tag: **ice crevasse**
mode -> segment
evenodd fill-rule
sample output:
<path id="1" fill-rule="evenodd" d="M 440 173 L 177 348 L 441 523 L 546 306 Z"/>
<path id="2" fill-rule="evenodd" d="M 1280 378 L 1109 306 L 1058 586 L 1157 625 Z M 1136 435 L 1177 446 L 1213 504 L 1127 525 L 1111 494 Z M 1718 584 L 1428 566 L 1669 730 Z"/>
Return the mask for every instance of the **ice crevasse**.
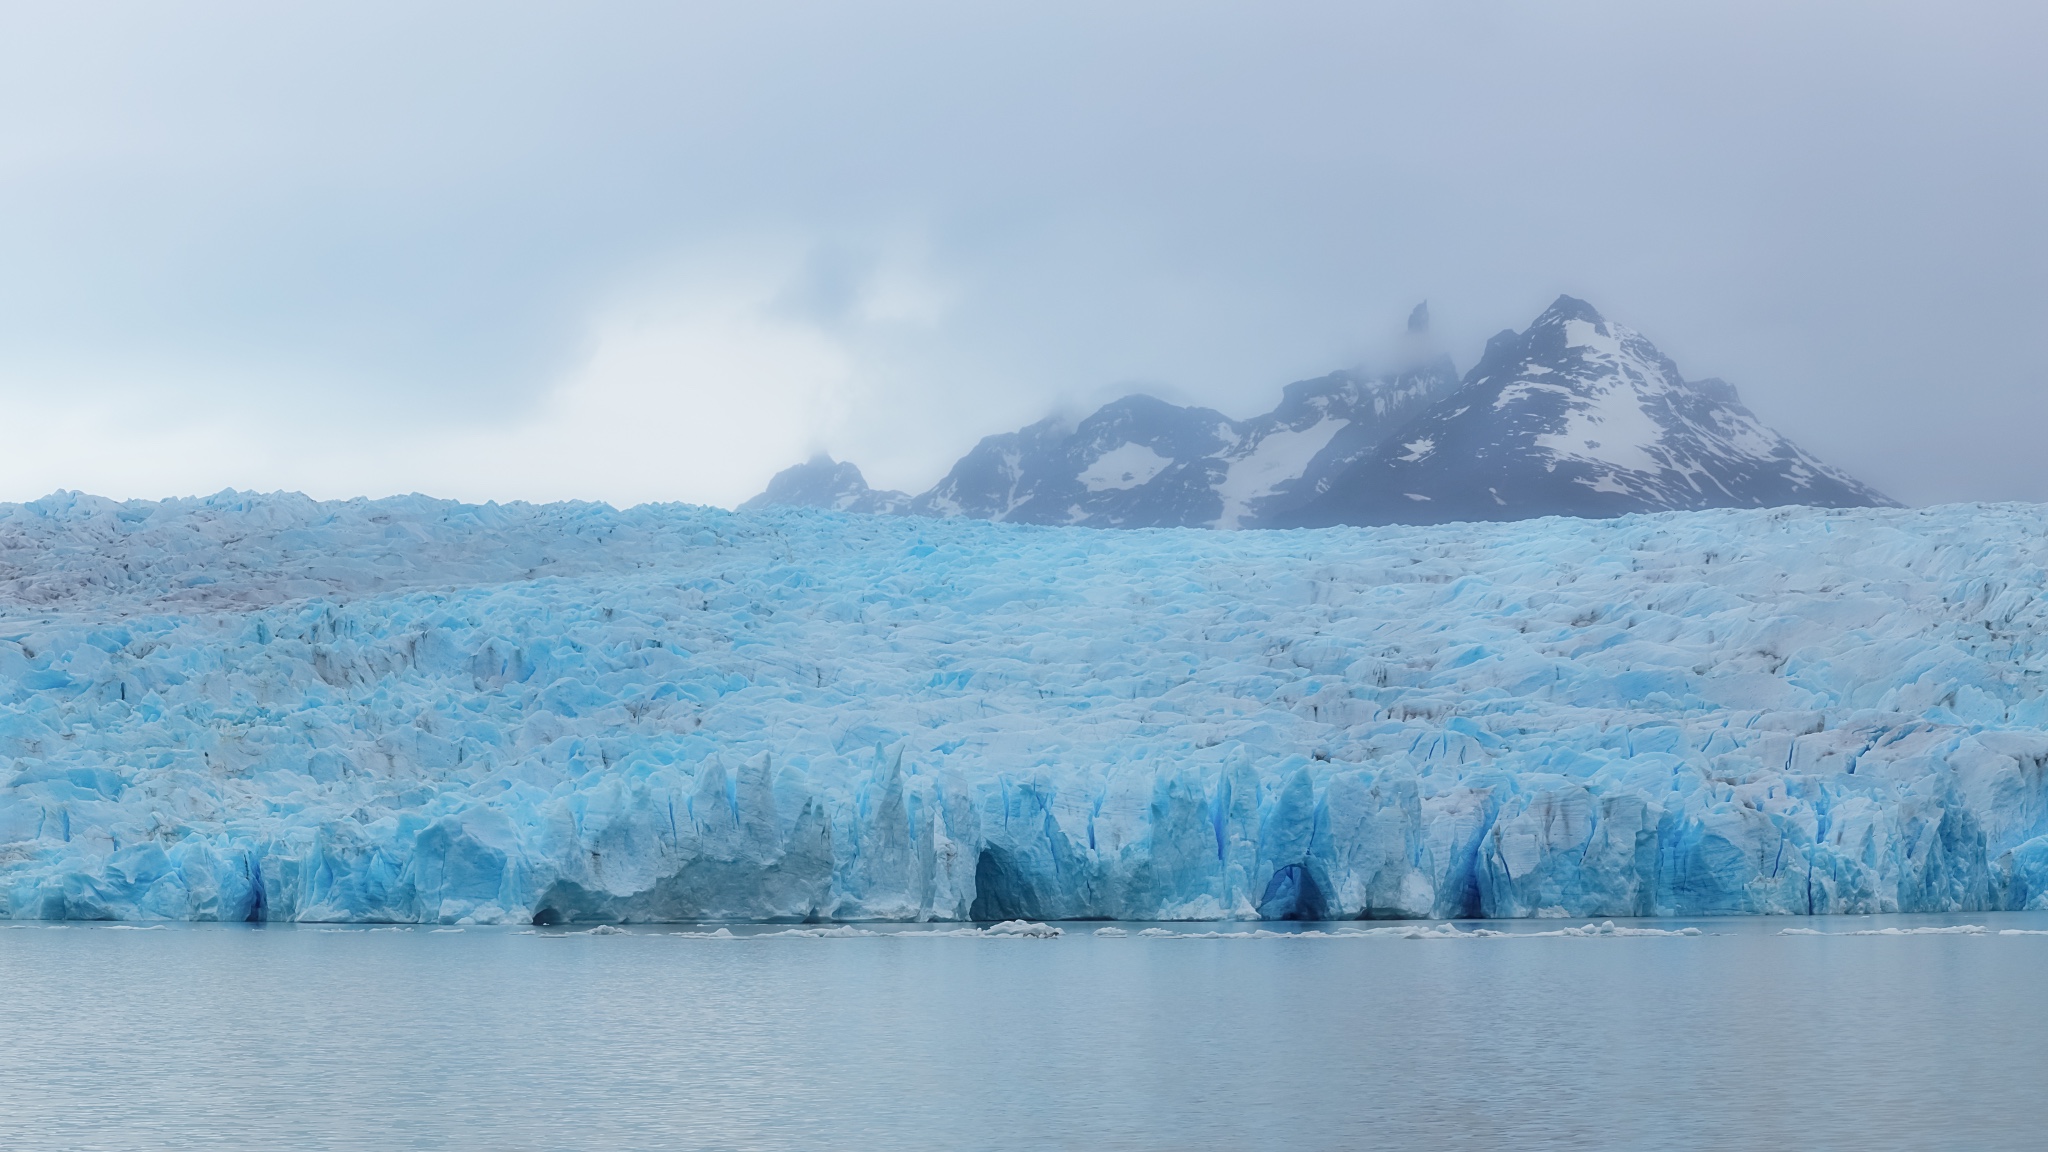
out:
<path id="1" fill-rule="evenodd" d="M 208 499 L 118 503 L 70 493 L 0 509 L 0 914 L 8 917 L 440 922 L 701 920 L 1346 918 L 1981 910 L 2048 907 L 2047 508 L 1723 511 L 1480 525 L 1283 532 L 1105 531 L 792 511 L 739 514 L 692 506 L 469 505 L 418 498 L 324 503 L 289 495 L 222 494 Z"/>

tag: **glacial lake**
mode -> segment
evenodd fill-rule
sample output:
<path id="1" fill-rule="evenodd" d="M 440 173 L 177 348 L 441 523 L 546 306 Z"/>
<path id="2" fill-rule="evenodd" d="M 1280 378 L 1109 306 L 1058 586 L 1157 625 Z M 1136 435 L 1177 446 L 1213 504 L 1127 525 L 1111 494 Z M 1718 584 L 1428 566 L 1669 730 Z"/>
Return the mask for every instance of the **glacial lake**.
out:
<path id="1" fill-rule="evenodd" d="M 621 932 L 239 925 L 0 924 L 0 1147 L 11 1149 L 691 1149 L 2034 1148 L 2048 1139 L 2039 1099 L 2048 1061 L 2048 913 L 1622 922 L 1618 928 L 1699 929 L 1700 935 L 1535 935 L 1584 922 L 1522 921 L 1364 935 L 1251 935 L 1275 925 L 1119 925 L 1121 938 L 1071 923 L 1058 938 L 965 938 L 935 927 L 865 927 L 875 935 L 793 935 L 781 928 L 633 927 Z M 1335 934 L 1387 924 L 1284 925 Z"/>

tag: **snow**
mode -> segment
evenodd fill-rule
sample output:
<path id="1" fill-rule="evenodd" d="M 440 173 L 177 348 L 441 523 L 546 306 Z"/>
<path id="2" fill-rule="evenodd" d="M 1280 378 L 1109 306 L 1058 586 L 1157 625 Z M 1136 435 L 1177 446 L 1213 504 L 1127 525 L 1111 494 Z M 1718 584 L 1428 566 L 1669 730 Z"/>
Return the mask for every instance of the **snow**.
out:
<path id="1" fill-rule="evenodd" d="M 1496 397 L 1492 405 L 1493 410 L 1500 411 L 1511 407 L 1538 393 L 1543 393 L 1561 396 L 1575 400 L 1579 394 L 1572 389 L 1561 385 L 1530 382 L 1526 380 L 1517 380 L 1504 387 Z M 1468 411 L 1470 407 L 1462 407 L 1453 413 L 1453 417 Z"/>
<path id="2" fill-rule="evenodd" d="M 1609 324 L 1607 333 L 1582 319 L 1565 322 L 1567 346 L 1582 353 L 1581 381 L 1574 390 L 1519 380 L 1504 389 L 1495 407 L 1538 391 L 1553 391 L 1565 396 L 1563 426 L 1534 438 L 1533 445 L 1556 456 L 1604 465 L 1612 470 L 1584 483 L 1596 491 L 1627 495 L 1637 489 L 1615 472 L 1648 476 L 1668 470 L 1675 472 L 1697 493 L 1702 475 L 1717 487 L 1723 487 L 1687 448 L 1714 459 L 1757 461 L 1795 476 L 1821 467 L 1740 408 L 1716 407 L 1705 426 L 1668 411 L 1674 427 L 1664 428 L 1654 410 L 1688 387 L 1645 339 L 1624 327 Z"/>
<path id="3" fill-rule="evenodd" d="M 1124 490 L 1140 486 L 1148 482 L 1173 463 L 1172 459 L 1145 445 L 1127 443 L 1100 455 L 1079 477 L 1089 492 Z"/>
<path id="4" fill-rule="evenodd" d="M 1663 428 L 1645 406 L 1647 395 L 1667 392 L 1680 381 L 1671 380 L 1646 341 L 1615 325 L 1611 336 L 1582 320 L 1566 321 L 1567 344 L 1586 353 L 1587 375 L 1575 390 L 1566 390 L 1565 423 L 1555 431 L 1535 438 L 1535 446 L 1561 457 L 1597 462 L 1620 470 L 1641 473 L 1658 473 L 1666 463 L 1651 451 L 1663 443 Z M 1556 387 L 1518 383 L 1507 390 Z"/>
<path id="5" fill-rule="evenodd" d="M 1556 432 L 1534 437 L 1535 446 L 1560 456 L 1598 462 L 1626 471 L 1655 473 L 1661 469 L 1663 463 L 1649 451 L 1661 444 L 1662 431 L 1656 419 L 1644 409 L 1640 394 L 1626 383 L 1617 382 L 1611 387 L 1591 391 L 1589 396 L 1568 406 L 1564 426 Z"/>
<path id="6" fill-rule="evenodd" d="M 2008 505 L 1841 511 L 1786 509 L 1307 532 L 1101 531 L 780 510 L 741 514 L 685 506 L 464 505 L 416 497 L 341 503 L 228 493 L 202 500 L 120 504 L 69 494 L 0 509 L 0 917 L 490 924 L 705 920 L 1189 920 L 1294 916 L 1569 917 L 1606 936 L 1601 919 L 1652 914 L 1949 912 L 2048 907 L 2048 508 Z"/>
<path id="7" fill-rule="evenodd" d="M 1777 456 L 1785 447 L 1785 441 L 1763 425 L 1750 414 L 1722 409 L 1716 412 L 1715 428 L 1709 429 L 1698 429 L 1698 433 L 1713 440 L 1718 440 L 1727 454 L 1767 460 Z M 1794 470 L 1803 470 L 1796 461 L 1788 467 Z"/>
<path id="8" fill-rule="evenodd" d="M 1397 459 L 1406 462 L 1419 462 L 1434 452 L 1435 444 L 1434 439 L 1430 437 L 1424 437 L 1401 445 L 1408 451 Z"/>
<path id="9" fill-rule="evenodd" d="M 1304 429 L 1276 428 L 1260 439 L 1250 453 L 1229 463 L 1228 472 L 1216 489 L 1223 502 L 1223 512 L 1213 526 L 1220 528 L 1243 528 L 1253 519 L 1252 504 L 1271 495 L 1281 486 L 1304 476 L 1310 463 L 1350 421 L 1342 418 L 1325 418 Z"/>
<path id="10" fill-rule="evenodd" d="M 1564 324 L 1566 347 L 1583 349 L 1599 356 L 1618 357 L 1626 355 L 1625 346 L 1628 338 L 1636 334 L 1612 323 L 1595 324 L 1581 319 L 1568 319 Z"/>

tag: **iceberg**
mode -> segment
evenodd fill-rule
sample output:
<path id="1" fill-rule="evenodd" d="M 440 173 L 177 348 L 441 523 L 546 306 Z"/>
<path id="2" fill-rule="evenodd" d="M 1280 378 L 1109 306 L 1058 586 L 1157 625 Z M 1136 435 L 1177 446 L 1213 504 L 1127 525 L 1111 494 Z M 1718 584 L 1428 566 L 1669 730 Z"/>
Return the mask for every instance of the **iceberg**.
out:
<path id="1" fill-rule="evenodd" d="M 339 502 L 229 492 L 203 499 L 121 503 L 68 493 L 0 509 L 0 918 L 483 923 L 1206 920 L 1961 912 L 2048 907 L 2048 509 L 2031 506 L 1728 510 L 1504 523 L 1228 533 L 1175 529 L 1112 531 L 774 509 L 740 513 L 685 505 L 470 505 L 417 497 Z"/>

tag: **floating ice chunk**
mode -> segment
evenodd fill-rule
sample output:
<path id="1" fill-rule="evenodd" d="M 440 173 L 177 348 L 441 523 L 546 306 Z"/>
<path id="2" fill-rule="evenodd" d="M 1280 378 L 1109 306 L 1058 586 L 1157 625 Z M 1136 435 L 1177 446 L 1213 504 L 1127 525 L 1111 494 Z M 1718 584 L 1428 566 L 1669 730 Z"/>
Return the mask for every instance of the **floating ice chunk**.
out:
<path id="1" fill-rule="evenodd" d="M 1482 928 L 1461 930 L 1454 924 L 1438 925 L 1412 925 L 1371 930 L 1369 934 L 1396 936 L 1405 939 L 1473 939 L 1498 938 L 1508 934 L 1497 930 Z"/>
<path id="2" fill-rule="evenodd" d="M 1063 935 L 1063 930 L 1057 926 L 1020 920 L 1011 920 L 989 926 L 982 931 L 984 935 L 994 937 L 1053 938 Z"/>
<path id="3" fill-rule="evenodd" d="M 749 938 L 761 939 L 778 937 L 813 938 L 871 938 L 886 934 L 871 930 L 857 928 L 850 925 L 834 925 L 830 926 L 792 928 L 774 932 L 755 934 Z"/>
<path id="4" fill-rule="evenodd" d="M 1589 924 L 1579 928 L 1567 928 L 1540 932 L 1512 933 L 1508 935 L 1543 937 L 1688 937 L 1703 935 L 1698 927 L 1689 926 L 1677 929 L 1663 929 L 1635 926 L 1618 926 L 1610 920 L 1597 925 Z"/>
<path id="5" fill-rule="evenodd" d="M 1781 930 L 1780 935 L 1801 936 L 1909 936 L 1932 935 L 1987 935 L 1991 931 L 1984 925 L 1955 925 L 1951 926 L 1931 926 L 1891 927 L 1845 931 L 1831 931 L 1819 929 L 1794 927 Z M 2007 934 L 2022 934 L 2015 930 L 2008 930 Z"/>

